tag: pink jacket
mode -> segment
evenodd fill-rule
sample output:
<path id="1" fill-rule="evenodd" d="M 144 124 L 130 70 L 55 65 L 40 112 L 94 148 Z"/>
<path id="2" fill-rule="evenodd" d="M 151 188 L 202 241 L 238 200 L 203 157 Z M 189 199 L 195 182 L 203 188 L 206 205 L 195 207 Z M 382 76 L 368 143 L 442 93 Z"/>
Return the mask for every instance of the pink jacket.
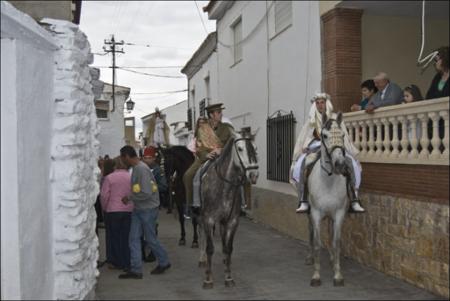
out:
<path id="1" fill-rule="evenodd" d="M 100 198 L 103 211 L 108 212 L 129 212 L 133 211 L 133 203 L 129 202 L 127 205 L 123 204 L 121 200 L 125 196 L 129 195 L 131 192 L 131 175 L 127 170 L 119 169 L 105 177 L 101 189 Z"/>

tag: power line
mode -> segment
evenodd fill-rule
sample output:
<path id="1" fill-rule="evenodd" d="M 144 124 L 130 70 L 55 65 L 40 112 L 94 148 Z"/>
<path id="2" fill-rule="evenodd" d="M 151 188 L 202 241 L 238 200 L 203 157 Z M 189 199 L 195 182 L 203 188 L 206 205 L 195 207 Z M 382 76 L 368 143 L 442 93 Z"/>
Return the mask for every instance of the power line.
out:
<path id="1" fill-rule="evenodd" d="M 138 69 L 141 68 L 155 69 L 172 68 L 180 68 L 185 67 L 182 65 L 178 65 L 180 66 L 121 66 L 120 68 Z M 91 67 L 100 68 L 112 68 L 109 66 L 93 66 Z"/>
<path id="2" fill-rule="evenodd" d="M 161 46 L 157 45 L 143 44 L 129 43 L 125 43 L 125 45 L 136 46 L 146 47 L 151 48 L 162 48 L 175 49 L 188 50 L 192 50 L 189 48 L 178 47 L 168 46 Z"/>
<path id="3" fill-rule="evenodd" d="M 144 75 L 155 77 L 166 78 L 185 78 L 185 76 L 178 76 L 164 75 L 154 74 L 143 72 L 141 72 L 125 68 L 121 67 L 115 67 L 118 69 L 134 73 Z"/>
<path id="4" fill-rule="evenodd" d="M 194 1 L 195 4 L 197 8 L 197 11 L 199 15 L 201 21 L 206 34 L 207 35 L 208 35 L 208 31 L 207 30 L 203 19 L 201 15 L 199 7 L 197 3 L 197 1 Z"/>
<path id="5" fill-rule="evenodd" d="M 184 92 L 189 91 L 186 89 L 182 89 L 184 90 L 167 91 L 157 92 L 140 92 L 130 93 L 131 94 L 135 94 L 133 95 L 140 94 L 170 94 Z"/>

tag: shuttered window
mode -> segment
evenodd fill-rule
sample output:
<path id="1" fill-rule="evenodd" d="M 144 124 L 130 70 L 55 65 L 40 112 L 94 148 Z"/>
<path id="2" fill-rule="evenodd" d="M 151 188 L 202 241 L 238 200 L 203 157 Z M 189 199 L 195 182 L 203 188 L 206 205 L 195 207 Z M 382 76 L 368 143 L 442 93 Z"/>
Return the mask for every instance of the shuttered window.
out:
<path id="1" fill-rule="evenodd" d="M 278 33 L 284 29 L 292 23 L 292 1 L 275 1 L 275 14 L 274 12 L 275 18 L 275 33 Z"/>
<path id="2" fill-rule="evenodd" d="M 236 63 L 241 60 L 242 60 L 242 42 L 241 44 L 242 38 L 242 19 L 238 19 L 234 24 L 232 28 L 233 28 L 233 32 L 234 58 L 234 63 Z"/>
<path id="3" fill-rule="evenodd" d="M 199 104 L 199 114 L 201 117 L 205 117 L 206 100 L 207 99 L 202 99 Z"/>
<path id="4" fill-rule="evenodd" d="M 189 131 L 192 130 L 192 108 L 189 108 L 187 111 L 187 127 Z"/>

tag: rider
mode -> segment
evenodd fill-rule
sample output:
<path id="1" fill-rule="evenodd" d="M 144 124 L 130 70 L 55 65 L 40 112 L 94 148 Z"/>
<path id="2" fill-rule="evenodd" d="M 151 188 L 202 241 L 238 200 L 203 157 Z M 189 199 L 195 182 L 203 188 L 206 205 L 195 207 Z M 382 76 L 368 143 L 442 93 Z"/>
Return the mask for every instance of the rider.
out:
<path id="1" fill-rule="evenodd" d="M 222 103 L 218 103 L 207 106 L 206 109 L 209 119 L 208 120 L 200 118 L 197 123 L 197 127 L 195 136 L 196 144 L 195 160 L 190 167 L 185 173 L 183 177 L 186 192 L 187 208 L 193 205 L 193 179 L 198 169 L 208 160 L 213 159 L 220 155 L 222 149 L 232 136 L 233 129 L 230 124 L 222 122 L 222 111 L 224 108 Z M 203 129 L 202 121 L 206 121 L 205 126 Z M 213 131 L 207 130 L 209 125 Z"/>
<path id="2" fill-rule="evenodd" d="M 312 104 L 307 122 L 303 127 L 297 139 L 293 154 L 293 158 L 290 175 L 290 183 L 296 186 L 296 182 L 300 184 L 299 205 L 295 212 L 300 213 L 309 212 L 309 203 L 307 199 L 307 193 L 304 193 L 307 188 L 307 180 L 308 172 L 304 170 L 312 167 L 312 165 L 304 166 L 304 162 L 307 155 L 318 152 L 321 146 L 320 135 L 322 124 L 322 118 L 321 114 L 325 113 L 329 119 L 333 111 L 333 107 L 329 95 L 325 93 L 316 93 L 312 100 Z M 361 166 L 354 156 L 359 152 L 353 145 L 350 140 L 346 129 L 343 122 L 341 126 L 344 132 L 344 142 L 346 154 L 347 174 L 343 175 L 348 178 L 348 183 L 352 196 L 351 205 L 349 209 L 350 212 L 365 212 L 365 210 L 360 204 L 358 197 L 358 191 L 361 178 Z"/>
<path id="3" fill-rule="evenodd" d="M 169 145 L 169 137 L 170 129 L 165 120 L 165 115 L 162 115 L 158 107 L 156 107 L 155 112 L 150 119 L 146 135 L 148 141 L 147 145 L 159 148 L 161 146 L 165 146 Z"/>

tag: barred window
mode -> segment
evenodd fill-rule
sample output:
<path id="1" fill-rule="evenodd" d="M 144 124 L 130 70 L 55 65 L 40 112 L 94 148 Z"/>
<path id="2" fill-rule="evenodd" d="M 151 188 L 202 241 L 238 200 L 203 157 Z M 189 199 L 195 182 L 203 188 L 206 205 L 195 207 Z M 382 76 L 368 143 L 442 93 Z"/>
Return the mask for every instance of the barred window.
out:
<path id="1" fill-rule="evenodd" d="M 233 33 L 234 57 L 234 63 L 236 63 L 242 60 L 242 20 L 239 18 L 232 26 Z"/>
<path id="2" fill-rule="evenodd" d="M 292 159 L 292 155 L 295 144 L 295 125 L 296 121 L 291 110 L 291 113 L 282 116 L 279 112 L 276 117 L 268 118 L 267 121 L 267 179 L 270 180 L 285 182 L 289 182 L 289 171 Z"/>
<path id="3" fill-rule="evenodd" d="M 97 118 L 102 119 L 107 119 L 108 117 L 108 110 L 98 109 L 97 107 L 96 112 Z"/>
<path id="4" fill-rule="evenodd" d="M 192 108 L 189 108 L 187 111 L 187 127 L 189 131 L 192 130 Z"/>
<path id="5" fill-rule="evenodd" d="M 205 117 L 206 100 L 207 99 L 202 99 L 199 104 L 199 114 L 201 117 Z"/>

